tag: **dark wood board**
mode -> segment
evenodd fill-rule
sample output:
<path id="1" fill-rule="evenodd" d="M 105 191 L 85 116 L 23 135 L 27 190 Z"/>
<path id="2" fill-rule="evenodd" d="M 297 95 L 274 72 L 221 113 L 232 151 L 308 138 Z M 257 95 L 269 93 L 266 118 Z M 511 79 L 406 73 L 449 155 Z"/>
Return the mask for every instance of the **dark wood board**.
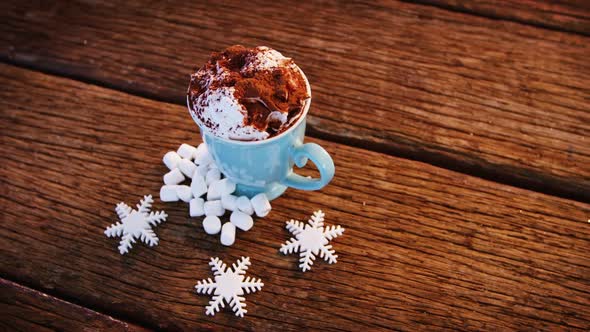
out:
<path id="1" fill-rule="evenodd" d="M 186 204 L 156 202 L 154 209 L 165 209 L 170 218 L 156 229 L 161 244 L 152 249 L 138 243 L 127 256 L 118 255 L 117 240 L 105 238 L 102 231 L 117 219 L 113 206 L 121 201 L 134 205 L 143 194 L 158 194 L 166 168 L 161 162 L 162 155 L 182 142 L 199 143 L 196 127 L 182 106 L 153 101 L 83 83 L 0 64 L 0 147 L 4 154 L 0 190 L 0 276 L 69 299 L 93 309 L 151 328 L 165 329 L 318 330 L 400 329 L 407 330 L 590 330 L 590 242 L 589 205 L 487 181 L 425 164 L 317 139 L 308 139 L 325 147 L 333 155 L 338 173 L 330 185 L 317 193 L 292 190 L 273 202 L 273 211 L 246 233 L 240 231 L 234 247 L 222 247 L 217 237 L 205 235 L 198 218 L 189 218 Z M 262 291 L 247 296 L 248 315 L 240 320 L 227 310 L 212 317 L 203 314 L 209 297 L 194 294 L 193 288 L 198 280 L 211 276 L 207 260 L 215 255 L 230 263 L 241 256 L 250 256 L 253 264 L 248 272 L 266 282 Z M 340 260 L 334 266 L 318 261 L 306 274 L 297 270 L 297 257 L 278 254 L 279 245 L 290 237 L 283 224 L 290 218 L 305 220 L 317 208 L 327 213 L 327 224 L 339 224 L 346 228 L 344 235 L 332 242 Z"/>
<path id="2" fill-rule="evenodd" d="M 332 1 L 295 3 L 250 1 L 246 11 L 238 1 L 173 3 L 128 1 L 115 4 L 107 2 L 59 2 L 39 4 L 9 1 L 1 3 L 0 60 L 183 105 L 190 69 L 201 65 L 212 51 L 237 43 L 271 46 L 294 58 L 309 76 L 314 94 L 309 126 L 313 136 L 425 162 L 492 180 L 548 193 L 590 202 L 590 145 L 587 138 L 590 127 L 589 103 L 590 89 L 590 43 L 588 37 L 450 11 L 430 6 L 389 1 L 364 4 Z"/>
<path id="3" fill-rule="evenodd" d="M 540 0 L 499 0 L 413 0 L 410 2 L 417 2 L 441 7 L 446 9 L 465 12 L 476 15 L 480 15 L 500 20 L 509 20 L 525 24 L 529 24 L 545 28 L 578 33 L 585 35 L 590 35 L 590 2 L 583 0 L 562 0 L 558 1 Z"/>
<path id="4" fill-rule="evenodd" d="M 23 286 L 4 279 L 0 279 L 0 330 L 5 331 L 121 331 L 139 332 L 149 330 L 115 319 L 111 317 L 65 301 L 46 294 Z"/>

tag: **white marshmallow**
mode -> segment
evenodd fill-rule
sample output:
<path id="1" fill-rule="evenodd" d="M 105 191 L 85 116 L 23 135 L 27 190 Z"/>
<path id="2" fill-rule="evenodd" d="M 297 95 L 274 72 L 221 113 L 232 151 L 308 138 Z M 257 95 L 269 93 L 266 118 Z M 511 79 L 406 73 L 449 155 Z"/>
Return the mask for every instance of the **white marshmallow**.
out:
<path id="1" fill-rule="evenodd" d="M 209 186 L 208 190 L 207 199 L 210 200 L 215 200 L 219 199 L 223 196 L 231 194 L 235 191 L 236 185 L 231 181 L 226 178 L 216 181 L 212 182 Z"/>
<path id="2" fill-rule="evenodd" d="M 238 198 L 236 202 L 238 210 L 247 214 L 247 215 L 251 215 L 254 213 L 253 208 L 249 199 L 245 196 L 242 196 Z"/>
<path id="3" fill-rule="evenodd" d="M 271 206 L 269 201 L 267 197 L 264 193 L 260 193 L 252 198 L 251 201 L 252 206 L 258 217 L 264 217 L 268 215 L 268 214 L 271 210 Z"/>
<path id="4" fill-rule="evenodd" d="M 220 239 L 222 244 L 226 246 L 231 246 L 235 241 L 236 226 L 230 222 L 227 222 L 222 226 Z"/>
<path id="5" fill-rule="evenodd" d="M 221 198 L 222 205 L 224 209 L 231 211 L 235 211 L 237 208 L 237 197 L 233 195 L 223 195 Z"/>
<path id="6" fill-rule="evenodd" d="M 176 187 L 176 193 L 178 197 L 179 198 L 183 201 L 188 203 L 193 198 L 191 190 L 189 186 L 183 185 L 179 185 L 177 186 Z"/>
<path id="7" fill-rule="evenodd" d="M 190 200 L 189 215 L 192 217 L 197 217 L 205 215 L 204 210 L 204 200 L 201 198 L 194 198 Z"/>
<path id="8" fill-rule="evenodd" d="M 192 177 L 196 170 L 196 165 L 193 163 L 188 159 L 181 159 L 181 160 L 178 165 L 179 168 L 182 173 L 186 176 L 190 178 L 192 178 Z"/>
<path id="9" fill-rule="evenodd" d="M 193 175 L 197 174 L 205 178 L 209 169 L 208 165 L 198 165 L 195 172 Z"/>
<path id="10" fill-rule="evenodd" d="M 204 203 L 204 207 L 205 215 L 209 216 L 212 215 L 220 217 L 225 213 L 225 211 L 222 205 L 220 200 L 216 200 L 212 201 L 208 201 Z"/>
<path id="11" fill-rule="evenodd" d="M 209 153 L 207 147 L 204 143 L 201 143 L 197 148 L 195 151 L 193 156 L 197 165 L 208 165 L 214 162 L 213 158 L 212 157 Z"/>
<path id="12" fill-rule="evenodd" d="M 182 143 L 177 152 L 178 155 L 183 158 L 191 160 L 195 154 L 197 149 L 195 147 L 188 144 L 186 144 Z"/>
<path id="13" fill-rule="evenodd" d="M 203 227 L 206 233 L 211 235 L 219 233 L 222 227 L 220 219 L 216 216 L 208 216 L 204 218 L 203 223 Z M 235 237 L 235 233 L 234 231 L 234 235 Z"/>
<path id="14" fill-rule="evenodd" d="M 226 195 L 231 194 L 236 190 L 236 184 L 227 178 L 223 179 L 220 181 L 222 182 L 220 192 L 222 196 Z"/>
<path id="15" fill-rule="evenodd" d="M 180 199 L 179 198 L 176 191 L 176 185 L 165 185 L 161 187 L 160 192 L 160 200 L 164 202 L 172 202 L 177 201 Z"/>
<path id="16" fill-rule="evenodd" d="M 212 183 L 221 179 L 221 174 L 219 170 L 215 168 L 208 170 L 206 177 L 206 182 L 208 186 Z"/>
<path id="17" fill-rule="evenodd" d="M 182 158 L 175 152 L 173 151 L 169 151 L 164 155 L 163 160 L 164 164 L 171 170 L 172 170 L 178 167 L 178 164 Z"/>
<path id="18" fill-rule="evenodd" d="M 221 191 L 220 193 L 221 185 L 221 181 L 223 180 L 219 180 L 211 183 L 208 188 L 207 195 L 207 200 L 219 200 L 221 197 Z"/>
<path id="19" fill-rule="evenodd" d="M 237 227 L 244 231 L 247 231 L 251 229 L 253 225 L 253 220 L 251 216 L 239 211 L 233 211 L 230 217 L 230 222 L 236 226 Z"/>
<path id="20" fill-rule="evenodd" d="M 203 176 L 201 176 L 195 173 L 195 174 L 192 179 L 191 186 L 191 190 L 194 197 L 200 197 L 208 191 L 207 185 Z"/>
<path id="21" fill-rule="evenodd" d="M 163 180 L 166 185 L 173 185 L 178 184 L 184 181 L 185 178 L 182 173 L 177 167 L 164 175 Z"/>

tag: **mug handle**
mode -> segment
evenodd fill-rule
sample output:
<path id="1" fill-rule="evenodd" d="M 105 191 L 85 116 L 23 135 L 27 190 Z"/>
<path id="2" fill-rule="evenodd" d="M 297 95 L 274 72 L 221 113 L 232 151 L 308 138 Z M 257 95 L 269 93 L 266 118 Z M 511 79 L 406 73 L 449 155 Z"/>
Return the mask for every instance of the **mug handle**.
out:
<path id="1" fill-rule="evenodd" d="M 293 160 L 296 166 L 300 168 L 305 166 L 309 157 L 316 166 L 320 173 L 320 178 L 310 179 L 292 172 L 281 183 L 285 185 L 296 189 L 307 190 L 319 190 L 328 184 L 334 176 L 335 172 L 335 168 L 334 163 L 327 151 L 317 144 L 313 143 L 307 143 L 292 148 L 290 152 L 290 156 Z"/>

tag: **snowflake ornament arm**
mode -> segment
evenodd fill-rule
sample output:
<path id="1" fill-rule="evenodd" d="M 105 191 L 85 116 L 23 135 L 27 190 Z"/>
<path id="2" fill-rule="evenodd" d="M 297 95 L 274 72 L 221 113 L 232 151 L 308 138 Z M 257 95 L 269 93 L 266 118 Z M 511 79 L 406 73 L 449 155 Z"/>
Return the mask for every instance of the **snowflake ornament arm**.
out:
<path id="1" fill-rule="evenodd" d="M 197 285 L 195 287 L 198 293 L 206 294 L 210 294 L 217 288 L 217 284 L 210 278 L 206 279 L 201 280 L 203 281 L 198 281 Z"/>
<path id="2" fill-rule="evenodd" d="M 302 270 L 302 272 L 307 272 L 305 271 L 310 270 L 314 260 L 315 260 L 315 256 L 313 254 L 311 250 L 302 250 L 304 251 L 300 251 L 300 257 L 299 262 L 300 262 L 299 266 Z"/>
<path id="3" fill-rule="evenodd" d="M 115 209 L 117 213 L 119 218 L 122 219 L 128 217 L 132 210 L 128 205 L 122 202 L 120 203 L 118 203 Z"/>
<path id="4" fill-rule="evenodd" d="M 243 317 L 245 313 L 247 313 L 245 301 L 245 298 L 237 295 L 233 295 L 230 301 L 230 304 L 232 308 L 236 315 L 237 316 Z"/>
<path id="5" fill-rule="evenodd" d="M 245 274 L 250 264 L 249 257 L 243 257 L 236 262 L 237 263 L 232 264 L 232 268 L 234 272 L 238 274 L 243 275 Z"/>
<path id="6" fill-rule="evenodd" d="M 153 226 L 157 226 L 160 223 L 166 220 L 167 216 L 167 214 L 163 211 L 159 211 L 157 212 L 150 212 L 146 219 L 147 222 Z"/>
<path id="7" fill-rule="evenodd" d="M 296 238 L 292 238 L 282 245 L 280 249 L 280 252 L 284 254 L 290 254 L 294 252 L 298 252 L 299 250 L 299 242 Z"/>
<path id="8" fill-rule="evenodd" d="M 316 255 L 318 255 L 329 263 L 332 264 L 337 262 L 337 256 L 332 248 L 328 243 L 335 238 L 343 234 L 344 230 L 341 226 L 330 226 L 324 227 L 324 220 L 325 214 L 321 210 L 314 212 L 306 225 L 300 222 L 292 220 L 288 221 L 286 227 L 294 236 L 281 246 L 280 252 L 284 254 L 290 254 L 294 252 L 300 252 L 299 266 L 303 272 L 310 270 L 314 262 Z"/>
<path id="9" fill-rule="evenodd" d="M 242 283 L 242 287 L 245 291 L 247 294 L 257 292 L 255 291 L 261 290 L 261 289 L 264 285 L 260 278 L 256 279 L 257 278 L 247 277 Z"/>
<path id="10" fill-rule="evenodd" d="M 222 275 L 225 273 L 226 269 L 226 265 L 219 258 L 215 257 L 216 258 L 211 258 L 211 262 L 209 264 L 212 268 L 213 271 L 216 276 Z"/>
<path id="11" fill-rule="evenodd" d="M 287 225 L 286 228 L 294 235 L 296 235 L 304 231 L 304 225 L 302 222 L 295 220 L 291 219 L 293 220 L 287 221 Z"/>
<path id="12" fill-rule="evenodd" d="M 132 247 L 132 243 L 135 243 L 136 241 L 133 237 L 133 235 L 128 233 L 124 233 L 124 234 L 121 238 L 120 244 L 118 248 L 121 255 L 128 253 L 129 249 L 133 248 Z"/>
<path id="13" fill-rule="evenodd" d="M 155 233 L 150 229 L 142 229 L 140 239 L 145 243 L 149 245 L 150 247 L 158 244 L 159 240 Z"/>
<path id="14" fill-rule="evenodd" d="M 324 233 L 323 234 L 326 239 L 331 240 L 343 234 L 344 230 L 340 225 L 336 225 L 338 226 L 329 226 L 324 229 Z"/>
<path id="15" fill-rule="evenodd" d="M 337 255 L 335 255 L 335 250 L 332 249 L 332 245 L 327 245 L 320 248 L 320 257 L 325 259 L 328 263 L 332 264 L 337 262 Z"/>
<path id="16" fill-rule="evenodd" d="M 134 243 L 138 239 L 150 246 L 158 245 L 158 238 L 151 228 L 166 220 L 167 215 L 164 211 L 150 212 L 153 200 L 151 195 L 145 195 L 137 206 L 137 210 L 134 210 L 126 204 L 121 202 L 117 205 L 115 209 L 121 221 L 108 227 L 103 233 L 109 237 L 120 236 L 121 240 L 118 248 L 120 253 L 124 254 L 128 253 Z"/>
<path id="17" fill-rule="evenodd" d="M 314 212 L 309 221 L 308 221 L 311 226 L 315 228 L 323 227 L 324 225 L 324 220 L 325 214 L 320 210 Z"/>
<path id="18" fill-rule="evenodd" d="M 123 224 L 122 224 L 119 222 L 115 223 L 110 226 L 108 226 L 104 233 L 107 237 L 110 237 L 121 236 L 122 233 L 124 228 Z"/>
<path id="19" fill-rule="evenodd" d="M 148 213 L 151 209 L 152 203 L 153 203 L 153 199 L 151 195 L 145 195 L 141 201 L 140 199 L 140 203 L 136 205 L 137 207 L 137 211 L 144 214 Z"/>
<path id="20" fill-rule="evenodd" d="M 286 243 L 281 246 L 280 252 L 284 254 L 288 254 L 299 251 L 299 241 L 295 238 L 290 238 Z M 294 235 L 298 235 L 304 231 L 304 224 L 301 222 L 293 219 L 286 222 L 286 228 Z"/>
<path id="21" fill-rule="evenodd" d="M 211 301 L 210 301 L 208 306 L 206 306 L 206 315 L 214 315 L 215 313 L 220 311 L 220 307 L 224 309 L 225 305 L 223 301 L 223 296 L 219 295 L 213 295 Z"/>
<path id="22" fill-rule="evenodd" d="M 214 282 L 211 278 L 200 280 L 195 287 L 198 294 L 209 294 L 214 293 L 205 312 L 208 315 L 213 315 L 224 307 L 224 301 L 230 305 L 236 316 L 242 317 L 247 313 L 245 300 L 244 293 L 249 294 L 260 290 L 264 285 L 260 279 L 249 277 L 244 277 L 250 265 L 249 257 L 243 257 L 233 264 L 229 269 L 218 257 L 211 259 L 209 264 L 215 276 Z"/>

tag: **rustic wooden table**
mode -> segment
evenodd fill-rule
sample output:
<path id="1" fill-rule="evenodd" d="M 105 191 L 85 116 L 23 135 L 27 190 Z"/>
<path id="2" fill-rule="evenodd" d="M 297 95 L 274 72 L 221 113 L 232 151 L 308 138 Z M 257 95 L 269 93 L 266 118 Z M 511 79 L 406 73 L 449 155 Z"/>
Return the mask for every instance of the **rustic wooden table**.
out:
<path id="1" fill-rule="evenodd" d="M 587 2 L 565 1 L 561 3 L 445 0 L 408 2 L 376 1 L 370 3 L 254 1 L 186 2 L 49 2 L 9 1 L 0 1 L 0 147 L 3 155 L 0 171 L 0 328 L 7 330 L 304 330 L 590 330 L 590 26 L 590 7 Z M 160 157 L 183 142 L 199 144 L 199 135 L 183 104 L 189 73 L 214 51 L 235 43 L 271 46 L 296 59 L 311 81 L 314 94 L 307 140 L 320 143 L 332 154 L 338 171 L 331 185 L 316 193 L 291 190 L 273 203 L 273 212 L 229 247 L 220 246 L 218 238 L 204 234 L 200 218 L 189 218 L 186 204 L 156 202 L 155 207 L 169 212 L 168 221 L 156 229 L 161 243 L 152 249 L 139 244 L 126 256 L 118 255 L 116 240 L 105 238 L 102 230 L 117 219 L 113 206 L 121 200 L 131 204 L 148 192 L 157 196 L 165 169 Z M 241 320 L 225 309 L 213 317 L 203 314 L 209 297 L 194 294 L 195 281 L 209 276 L 208 259 L 214 255 L 231 262 L 244 254 L 254 261 L 250 272 L 266 282 L 262 291 L 247 296 L 248 314 Z M 315 209 L 325 210 L 328 223 L 342 225 L 348 231 L 333 243 L 340 257 L 335 266 L 318 261 L 310 272 L 300 273 L 295 255 L 281 256 L 277 247 L 290 236 L 283 224 L 289 218 L 304 219 Z"/>

